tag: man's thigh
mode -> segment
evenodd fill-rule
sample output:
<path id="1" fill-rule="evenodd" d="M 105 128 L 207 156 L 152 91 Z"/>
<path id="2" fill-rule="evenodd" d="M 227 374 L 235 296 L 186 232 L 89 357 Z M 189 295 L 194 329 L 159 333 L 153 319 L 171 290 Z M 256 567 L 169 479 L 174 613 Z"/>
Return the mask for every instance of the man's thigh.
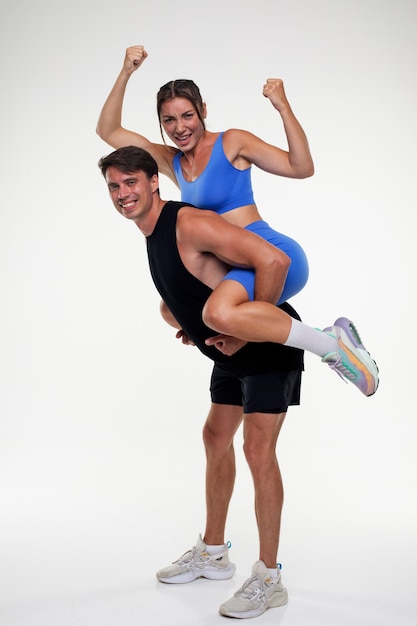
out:
<path id="1" fill-rule="evenodd" d="M 285 412 L 275 414 L 271 413 L 249 413 L 244 415 L 244 440 L 246 446 L 250 445 L 252 449 L 257 451 L 259 454 L 264 455 L 271 453 L 275 455 L 277 440 L 286 416 Z"/>

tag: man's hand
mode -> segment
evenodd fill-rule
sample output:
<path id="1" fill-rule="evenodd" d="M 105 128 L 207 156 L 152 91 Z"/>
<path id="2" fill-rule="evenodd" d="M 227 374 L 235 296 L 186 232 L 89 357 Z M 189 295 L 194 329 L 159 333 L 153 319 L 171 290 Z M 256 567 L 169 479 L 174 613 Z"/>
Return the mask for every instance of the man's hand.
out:
<path id="1" fill-rule="evenodd" d="M 181 339 L 183 344 L 186 345 L 195 346 L 195 344 L 193 343 L 182 329 L 180 329 L 176 334 L 176 338 Z"/>
<path id="2" fill-rule="evenodd" d="M 218 334 L 205 340 L 205 344 L 208 346 L 214 345 L 220 352 L 228 356 L 232 356 L 234 354 L 244 346 L 247 342 L 243 340 L 230 336 L 222 334 Z"/>

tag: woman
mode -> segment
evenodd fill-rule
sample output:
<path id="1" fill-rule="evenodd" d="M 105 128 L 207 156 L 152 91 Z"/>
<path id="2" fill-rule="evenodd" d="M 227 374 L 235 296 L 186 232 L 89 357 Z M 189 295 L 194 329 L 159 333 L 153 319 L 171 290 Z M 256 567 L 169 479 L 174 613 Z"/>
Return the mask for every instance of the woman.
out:
<path id="1" fill-rule="evenodd" d="M 200 208 L 215 211 L 234 224 L 252 231 L 270 242 L 281 251 L 281 264 L 274 274 L 275 291 L 268 301 L 279 305 L 303 289 L 308 277 L 308 263 L 304 252 L 297 242 L 273 230 L 263 221 L 254 201 L 250 177 L 250 169 L 252 164 L 272 174 L 295 178 L 306 178 L 315 172 L 305 133 L 294 115 L 286 97 L 282 81 L 278 79 L 268 79 L 263 89 L 263 95 L 268 98 L 281 116 L 288 143 L 287 151 L 266 143 L 247 131 L 235 129 L 214 133 L 205 128 L 206 107 L 194 82 L 189 80 L 172 81 L 160 88 L 157 98 L 157 107 L 163 144 L 155 144 L 140 134 L 123 128 L 121 122 L 123 101 L 127 84 L 132 73 L 139 68 L 148 55 L 143 46 L 134 46 L 127 49 L 123 67 L 102 109 L 97 126 L 97 134 L 115 149 L 132 145 L 148 150 L 157 163 L 159 172 L 164 174 L 180 188 L 182 201 Z M 285 345 L 307 350 L 317 354 L 344 378 L 351 381 L 366 395 L 373 395 L 378 385 L 377 367 L 365 349 L 353 324 L 345 318 L 341 318 L 323 333 L 284 314 L 286 326 L 291 326 Z M 250 300 L 268 300 L 255 281 L 255 273 L 249 269 L 233 268 L 213 291 L 203 311 L 205 324 L 220 334 L 230 335 L 226 321 L 235 315 L 236 307 Z M 163 317 L 174 326 L 170 313 L 162 307 Z M 165 143 L 163 131 L 174 144 L 175 149 Z M 212 343 L 222 351 L 222 341 L 213 338 Z"/>
<path id="2" fill-rule="evenodd" d="M 288 152 L 266 143 L 254 135 L 244 130 L 230 129 L 222 133 L 209 132 L 205 127 L 206 107 L 202 100 L 199 89 L 193 81 L 185 80 L 172 81 L 161 88 L 157 97 L 157 107 L 162 137 L 164 132 L 177 147 L 153 143 L 137 133 L 123 128 L 121 124 L 122 107 L 127 83 L 133 72 L 139 68 L 148 55 L 143 46 L 134 46 L 127 49 L 122 69 L 100 115 L 97 132 L 101 138 L 116 149 L 128 145 L 133 145 L 146 149 L 156 159 L 160 173 L 164 174 L 181 189 L 181 200 L 203 209 L 210 209 L 222 214 L 224 218 L 237 225 L 248 228 L 280 248 L 291 260 L 289 270 L 284 256 L 278 304 L 287 300 L 303 289 L 308 277 L 308 263 L 303 250 L 294 240 L 274 231 L 263 221 L 255 203 L 251 187 L 250 170 L 252 164 L 272 174 L 295 178 L 303 178 L 313 175 L 314 168 L 305 133 L 296 119 L 286 98 L 282 81 L 278 79 L 268 79 L 263 89 L 263 95 L 269 99 L 282 117 L 289 147 Z M 243 283 L 250 299 L 258 296 L 254 292 L 254 274 L 249 270 L 234 269 L 227 277 Z"/>

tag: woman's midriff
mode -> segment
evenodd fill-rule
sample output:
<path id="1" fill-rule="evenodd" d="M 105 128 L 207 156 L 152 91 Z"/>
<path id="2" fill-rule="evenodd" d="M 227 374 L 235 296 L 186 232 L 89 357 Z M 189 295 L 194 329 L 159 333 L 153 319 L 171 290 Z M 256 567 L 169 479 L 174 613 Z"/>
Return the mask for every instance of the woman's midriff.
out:
<path id="1" fill-rule="evenodd" d="M 232 210 L 225 213 L 221 214 L 222 217 L 231 223 L 240 227 L 244 227 L 256 221 L 262 220 L 256 205 L 247 205 Z"/>

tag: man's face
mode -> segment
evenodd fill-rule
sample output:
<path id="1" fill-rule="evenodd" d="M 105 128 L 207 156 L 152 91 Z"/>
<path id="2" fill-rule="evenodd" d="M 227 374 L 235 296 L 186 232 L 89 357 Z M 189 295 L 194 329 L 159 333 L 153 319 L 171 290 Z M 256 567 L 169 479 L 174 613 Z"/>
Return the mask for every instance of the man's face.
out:
<path id="1" fill-rule="evenodd" d="M 125 217 L 135 221 L 147 215 L 152 206 L 154 193 L 158 187 L 158 176 L 153 176 L 150 180 L 143 171 L 138 171 L 127 174 L 112 166 L 107 169 L 106 175 L 106 179 L 110 195 L 114 205 L 118 212 Z"/>

